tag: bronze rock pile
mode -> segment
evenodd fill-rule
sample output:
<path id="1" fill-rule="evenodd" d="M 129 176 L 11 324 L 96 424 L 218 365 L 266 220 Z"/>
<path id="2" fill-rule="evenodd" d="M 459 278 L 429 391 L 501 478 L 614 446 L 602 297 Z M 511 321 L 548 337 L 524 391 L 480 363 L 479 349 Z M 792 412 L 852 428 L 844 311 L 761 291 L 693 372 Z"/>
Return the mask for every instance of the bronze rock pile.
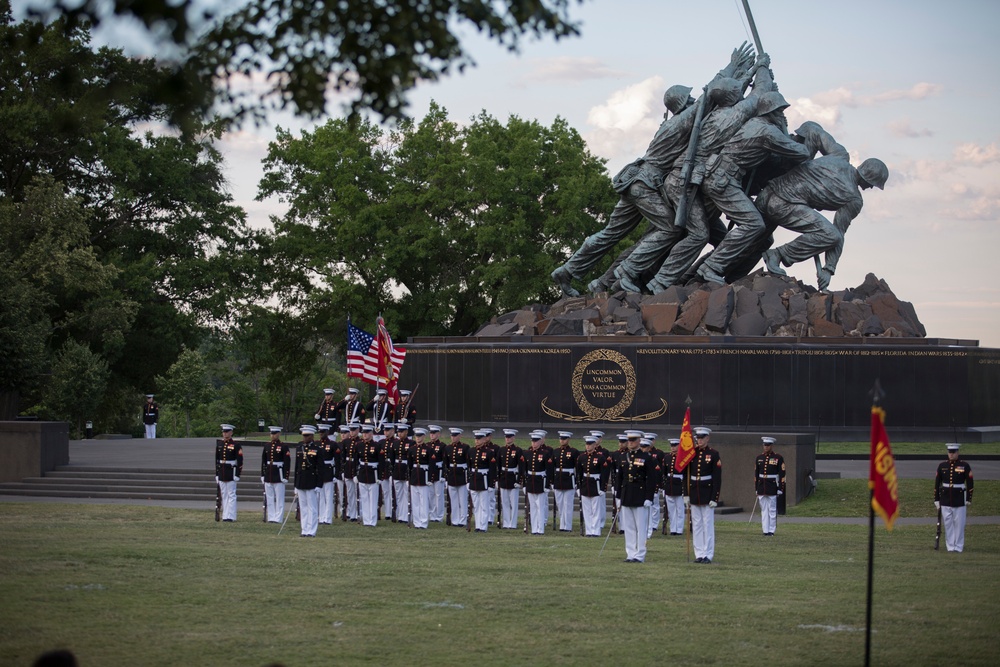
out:
<path id="1" fill-rule="evenodd" d="M 832 292 L 821 292 L 791 277 L 776 275 L 760 270 L 732 284 L 695 283 L 682 287 L 674 286 L 657 295 L 616 292 L 562 299 L 551 306 L 536 304 L 496 317 L 472 335 L 479 337 L 536 336 L 708 336 L 712 335 L 790 337 L 927 337 L 911 303 L 899 300 L 884 281 L 869 273 L 862 284 L 855 288 Z"/>

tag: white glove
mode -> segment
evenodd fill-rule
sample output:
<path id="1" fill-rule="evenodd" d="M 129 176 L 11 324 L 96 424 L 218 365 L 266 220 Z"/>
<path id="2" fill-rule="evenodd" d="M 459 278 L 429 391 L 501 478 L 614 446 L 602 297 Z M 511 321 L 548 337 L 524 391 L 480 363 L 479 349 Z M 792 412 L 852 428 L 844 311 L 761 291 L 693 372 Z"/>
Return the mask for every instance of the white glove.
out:
<path id="1" fill-rule="evenodd" d="M 318 421 L 320 419 L 320 415 L 321 414 L 317 413 L 314 415 L 314 419 Z"/>
<path id="2" fill-rule="evenodd" d="M 971 504 L 971 500 L 967 501 L 966 501 L 965 505 L 968 506 L 972 505 Z"/>
<path id="3" fill-rule="evenodd" d="M 402 418 L 399 423 L 407 424 L 409 423 L 407 419 L 406 418 Z"/>
<path id="4" fill-rule="evenodd" d="M 709 506 L 709 507 L 715 509 L 713 508 L 717 507 L 717 503 L 714 501 L 710 501 Z"/>
<path id="5" fill-rule="evenodd" d="M 690 497 L 688 496 L 683 496 L 683 502 L 685 507 L 689 507 L 690 503 Z"/>
<path id="6" fill-rule="evenodd" d="M 520 489 L 521 487 L 521 485 L 519 483 L 515 483 L 513 487 L 515 489 Z"/>
<path id="7" fill-rule="evenodd" d="M 777 492 L 777 495 L 783 495 L 783 491 L 779 489 Z"/>
<path id="8" fill-rule="evenodd" d="M 286 483 L 287 481 L 288 480 L 284 478 L 280 478 L 281 483 Z"/>
<path id="9" fill-rule="evenodd" d="M 264 476 L 261 476 L 260 481 L 261 479 L 261 483 L 265 483 L 265 479 Z"/>
<path id="10" fill-rule="evenodd" d="M 934 505 L 936 510 L 940 510 L 940 502 L 938 501 L 934 501 Z"/>
<path id="11" fill-rule="evenodd" d="M 644 507 L 648 508 L 652 506 L 652 501 L 650 500 L 645 500 L 644 503 Z"/>
<path id="12" fill-rule="evenodd" d="M 599 490 L 599 497 L 605 498 L 604 497 L 606 496 L 606 492 L 603 490 Z"/>
<path id="13" fill-rule="evenodd" d="M 220 481 L 218 476 L 215 476 L 215 482 L 218 483 L 220 482 L 218 481 Z"/>
<path id="14" fill-rule="evenodd" d="M 237 482 L 240 480 L 240 477 L 236 476 L 234 476 L 234 481 Z"/>
<path id="15" fill-rule="evenodd" d="M 575 495 L 578 499 L 581 496 L 580 489 L 576 489 L 575 491 Z"/>

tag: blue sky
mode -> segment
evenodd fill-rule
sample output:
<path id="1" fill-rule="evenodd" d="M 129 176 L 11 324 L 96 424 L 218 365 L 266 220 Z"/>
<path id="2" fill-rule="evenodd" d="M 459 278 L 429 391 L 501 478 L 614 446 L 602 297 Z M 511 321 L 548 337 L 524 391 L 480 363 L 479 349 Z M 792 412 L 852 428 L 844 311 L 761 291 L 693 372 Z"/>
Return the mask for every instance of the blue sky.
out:
<path id="1" fill-rule="evenodd" d="M 866 190 L 864 208 L 847 234 L 844 254 L 831 289 L 857 286 L 870 271 L 887 282 L 899 298 L 913 303 L 930 337 L 980 340 L 982 346 L 1000 348 L 1000 287 L 994 258 L 1000 249 L 1000 48 L 1000 4 L 981 0 L 925 1 L 876 1 L 751 0 L 751 7 L 777 83 L 791 105 L 787 113 L 791 129 L 806 119 L 818 121 L 849 149 L 854 165 L 869 157 L 880 157 L 891 169 L 886 191 Z M 465 43 L 479 65 L 439 82 L 423 84 L 411 95 L 410 115 L 421 118 L 433 98 L 458 122 L 464 122 L 482 110 L 504 121 L 511 114 L 549 124 L 559 115 L 580 132 L 594 153 L 607 159 L 610 174 L 642 153 L 663 115 L 662 92 L 674 82 L 701 87 L 727 62 L 731 49 L 750 37 L 739 0 L 596 0 L 572 8 L 573 16 L 582 22 L 580 38 L 526 42 L 518 56 L 467 30 Z M 255 224 L 266 224 L 268 216 L 283 211 L 278 201 L 253 202 L 272 128 L 247 128 L 223 138 L 232 192 Z M 811 262 L 789 268 L 789 273 L 814 286 L 816 278 Z M 276 117 L 273 123 L 294 129 L 308 126 L 288 117 Z"/>

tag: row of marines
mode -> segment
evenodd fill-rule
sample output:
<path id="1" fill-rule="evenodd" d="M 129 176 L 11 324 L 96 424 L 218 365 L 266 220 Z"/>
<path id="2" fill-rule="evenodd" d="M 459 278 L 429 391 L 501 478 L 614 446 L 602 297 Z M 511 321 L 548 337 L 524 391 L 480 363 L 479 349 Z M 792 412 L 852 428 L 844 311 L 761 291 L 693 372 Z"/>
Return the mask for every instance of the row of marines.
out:
<path id="1" fill-rule="evenodd" d="M 603 431 L 589 431 L 584 452 L 571 447 L 572 432 L 559 431 L 559 447 L 548 447 L 544 429 L 530 432 L 531 446 L 524 450 L 515 443 L 516 429 L 503 429 L 504 445 L 492 442 L 493 428 L 474 430 L 475 445 L 462 442 L 463 429 L 449 428 L 450 442 L 441 441 L 441 426 L 411 428 L 407 423 L 385 424 L 380 434 L 371 423 L 340 426 L 340 441 L 329 438 L 330 425 L 303 426 L 292 467 L 292 447 L 280 441 L 281 427 L 271 427 L 271 440 L 262 450 L 261 479 L 265 489 L 266 521 L 281 522 L 284 511 L 284 486 L 293 470 L 303 536 L 314 536 L 319 524 L 331 524 L 336 517 L 374 527 L 386 503 L 386 516 L 419 529 L 440 521 L 484 533 L 494 521 L 500 529 L 517 529 L 520 489 L 525 488 L 525 533 L 543 535 L 549 516 L 548 491 L 553 490 L 554 522 L 562 532 L 572 532 L 574 496 L 580 498 L 580 530 L 582 535 L 598 537 L 607 523 L 605 493 L 613 493 L 616 523 L 625 536 L 629 562 L 643 562 L 646 542 L 660 522 L 660 499 L 665 500 L 663 533 L 682 535 L 685 505 L 691 508 L 696 562 L 710 562 L 714 554 L 714 512 L 721 490 L 721 460 L 717 451 L 707 446 L 711 431 L 703 426 L 695 430 L 696 455 L 682 473 L 674 470 L 680 439 L 671 439 L 669 453 L 655 448 L 656 434 L 632 430 L 619 435 L 617 452 L 603 448 Z M 784 491 L 784 461 L 770 449 L 775 439 L 766 437 L 755 475 L 762 510 L 764 534 L 774 534 L 774 502 L 765 508 L 765 498 L 773 498 Z M 217 448 L 217 470 L 225 520 L 235 520 L 235 484 L 242 470 L 242 451 L 232 439 L 232 427 L 223 424 L 223 438 Z"/>

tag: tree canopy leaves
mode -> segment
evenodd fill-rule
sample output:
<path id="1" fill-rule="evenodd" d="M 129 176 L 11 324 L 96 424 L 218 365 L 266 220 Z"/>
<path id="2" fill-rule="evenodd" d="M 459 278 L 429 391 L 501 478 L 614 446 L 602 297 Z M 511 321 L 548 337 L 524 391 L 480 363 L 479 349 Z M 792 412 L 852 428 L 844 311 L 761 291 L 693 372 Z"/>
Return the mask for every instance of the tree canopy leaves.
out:
<path id="1" fill-rule="evenodd" d="M 288 213 L 274 220 L 275 230 L 270 244 L 275 262 L 287 267 L 276 286 L 281 298 L 311 311 L 320 331 L 341 331 L 346 313 L 371 322 L 379 312 L 403 335 L 466 335 L 494 315 L 556 297 L 548 273 L 565 252 L 602 225 L 616 200 L 601 159 L 591 156 L 579 134 L 559 118 L 549 127 L 512 116 L 505 125 L 483 111 L 464 127 L 448 120 L 446 110 L 434 104 L 420 123 L 406 122 L 396 131 L 387 131 L 367 121 L 334 120 L 297 138 L 282 130 L 271 145 L 258 195 L 275 196 L 289 205 Z"/>

